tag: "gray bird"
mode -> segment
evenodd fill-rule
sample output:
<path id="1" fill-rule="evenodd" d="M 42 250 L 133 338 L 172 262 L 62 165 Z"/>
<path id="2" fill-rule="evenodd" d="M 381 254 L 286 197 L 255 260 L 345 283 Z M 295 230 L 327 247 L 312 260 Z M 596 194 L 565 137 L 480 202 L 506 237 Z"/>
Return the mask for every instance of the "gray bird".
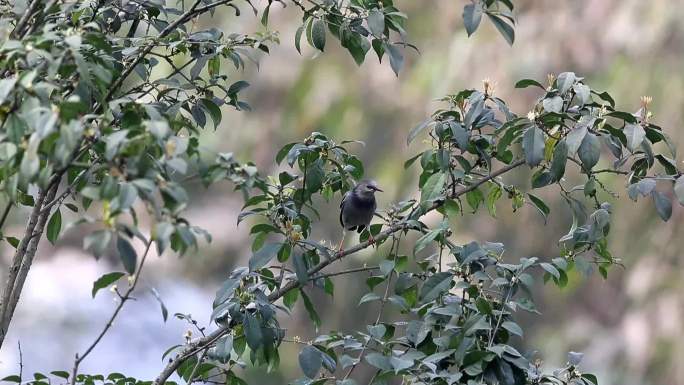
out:
<path id="1" fill-rule="evenodd" d="M 369 180 L 362 180 L 349 191 L 344 196 L 340 205 L 340 223 L 344 229 L 342 239 L 337 250 L 342 250 L 342 247 L 346 230 L 356 231 L 360 234 L 369 225 L 376 211 L 377 205 L 374 193 L 378 191 L 382 192 L 375 181 Z M 370 241 L 374 241 L 371 234 Z"/>

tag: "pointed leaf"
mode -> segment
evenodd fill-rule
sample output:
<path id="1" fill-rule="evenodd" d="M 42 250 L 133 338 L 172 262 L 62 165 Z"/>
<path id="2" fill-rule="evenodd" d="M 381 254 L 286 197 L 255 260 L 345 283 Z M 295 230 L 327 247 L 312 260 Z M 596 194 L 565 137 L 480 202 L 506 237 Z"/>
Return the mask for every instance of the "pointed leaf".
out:
<path id="1" fill-rule="evenodd" d="M 114 272 L 105 274 L 96 280 L 93 284 L 92 292 L 91 292 L 93 299 L 97 292 L 101 289 L 107 287 L 125 275 L 125 273 L 121 272 Z"/>
<path id="2" fill-rule="evenodd" d="M 47 239 L 54 245 L 58 238 L 59 234 L 61 230 L 62 222 L 61 213 L 58 208 L 52 215 L 49 220 L 47 227 Z"/>
<path id="3" fill-rule="evenodd" d="M 121 260 L 126 271 L 127 272 L 132 275 L 134 274 L 137 266 L 137 254 L 135 250 L 132 246 L 129 241 L 121 236 L 117 236 L 117 249 Z"/>
<path id="4" fill-rule="evenodd" d="M 544 157 L 544 152 L 545 144 L 543 131 L 535 125 L 528 127 L 523 136 L 522 144 L 526 162 L 530 167 L 534 167 L 540 164 Z"/>

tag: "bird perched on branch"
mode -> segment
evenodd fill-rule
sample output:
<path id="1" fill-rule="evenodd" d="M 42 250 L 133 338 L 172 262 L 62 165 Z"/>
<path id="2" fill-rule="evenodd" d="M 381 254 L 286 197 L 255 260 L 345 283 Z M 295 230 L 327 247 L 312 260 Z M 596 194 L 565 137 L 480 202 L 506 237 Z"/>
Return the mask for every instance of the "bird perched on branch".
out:
<path id="1" fill-rule="evenodd" d="M 343 235 L 338 250 L 342 250 L 346 230 L 356 231 L 360 233 L 369 226 L 377 207 L 375 196 L 376 191 L 382 192 L 375 181 L 369 180 L 362 180 L 349 191 L 344 196 L 340 205 L 340 223 L 343 228 Z M 370 235 L 369 241 L 374 242 L 372 235 Z"/>

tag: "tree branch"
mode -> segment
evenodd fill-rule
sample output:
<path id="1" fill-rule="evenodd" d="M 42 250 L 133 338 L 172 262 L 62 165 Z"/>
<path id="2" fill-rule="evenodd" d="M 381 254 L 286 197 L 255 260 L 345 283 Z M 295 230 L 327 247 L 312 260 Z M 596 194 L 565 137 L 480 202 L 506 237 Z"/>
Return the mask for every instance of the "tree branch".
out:
<path id="1" fill-rule="evenodd" d="M 158 41 L 172 32 L 181 24 L 201 14 L 233 1 L 234 0 L 223 0 L 201 7 L 198 6 L 202 3 L 202 0 L 196 0 L 191 7 L 177 19 L 162 30 L 156 38 L 152 40 L 152 42 L 145 46 L 133 62 L 125 68 L 123 72 L 118 76 L 116 80 L 111 86 L 108 92 L 104 98 L 104 100 L 109 100 L 120 87 L 129 75 L 133 72 L 135 68 L 155 47 Z"/>
<path id="2" fill-rule="evenodd" d="M 10 202 L 9 201 L 4 211 L 3 212 L 2 216 L 0 219 L 0 230 L 2 229 L 10 211 L 12 207 L 12 203 Z"/>
<path id="3" fill-rule="evenodd" d="M 131 295 L 136 287 L 142 272 L 146 258 L 153 242 L 149 239 L 146 243 L 146 247 L 141 259 L 141 261 L 132 283 L 122 297 L 121 295 L 120 301 L 106 324 L 102 330 L 82 355 L 77 354 L 76 353 L 70 381 L 71 385 L 75 384 L 79 366 L 82 361 L 88 356 L 99 343 L 112 326 L 114 321 L 126 302 L 131 299 Z"/>
<path id="4" fill-rule="evenodd" d="M 1 347 L 7 334 L 10 322 L 25 280 L 29 268 L 35 254 L 38 242 L 41 237 L 33 238 L 37 228 L 41 235 L 47 218 L 47 213 L 41 214 L 42 206 L 46 199 L 52 200 L 56 192 L 57 184 L 51 186 L 46 190 L 40 190 L 29 218 L 23 237 L 18 246 L 9 269 L 0 305 L 0 345 Z"/>
<path id="5" fill-rule="evenodd" d="M 219 338 L 231 331 L 231 327 L 223 327 L 189 344 L 180 352 L 176 358 L 170 361 L 155 380 L 153 385 L 162 385 L 186 359 L 197 352 L 207 348 Z M 383 241 L 396 232 L 407 229 L 407 221 L 404 220 L 400 222 L 392 225 L 387 229 L 375 236 L 375 242 L 365 241 L 345 250 L 340 251 L 336 253 L 330 258 L 322 261 L 308 270 L 308 275 L 311 276 L 331 264 L 350 255 L 358 252 L 369 247 L 374 243 Z M 449 199 L 454 199 L 476 189 L 483 184 L 504 174 L 524 164 L 525 160 L 517 160 L 508 165 L 497 170 L 448 196 Z M 301 285 L 298 280 L 293 280 L 268 296 L 268 300 L 273 303 L 290 291 L 300 287 Z M 423 215 L 435 210 L 444 204 L 444 200 L 437 200 L 424 211 Z"/>

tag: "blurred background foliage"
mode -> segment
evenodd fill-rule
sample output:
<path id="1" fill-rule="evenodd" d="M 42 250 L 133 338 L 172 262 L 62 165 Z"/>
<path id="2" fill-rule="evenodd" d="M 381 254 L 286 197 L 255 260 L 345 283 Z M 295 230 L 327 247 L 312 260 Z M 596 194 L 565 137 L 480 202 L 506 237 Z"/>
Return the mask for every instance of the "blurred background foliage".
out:
<path id="1" fill-rule="evenodd" d="M 380 195 L 380 209 L 397 200 L 411 198 L 417 189 L 417 169 L 403 170 L 403 162 L 421 149 L 421 142 L 406 146 L 406 132 L 438 106 L 437 98 L 460 89 L 481 88 L 484 77 L 496 82 L 495 94 L 508 101 L 512 110 L 523 116 L 534 101 L 535 91 L 514 89 L 515 81 L 522 78 L 544 79 L 547 73 L 574 71 L 598 89 L 607 90 L 624 104 L 616 108 L 636 112 L 640 95 L 652 95 L 654 119 L 681 145 L 684 97 L 684 3 L 661 0 L 580 0 L 560 2 L 517 1 L 516 42 L 511 48 L 490 23 L 482 23 L 478 32 L 468 39 L 461 18 L 462 8 L 446 1 L 429 0 L 398 2 L 398 6 L 411 16 L 406 25 L 410 41 L 418 46 L 420 54 L 407 50 L 405 66 L 398 79 L 387 64 L 379 64 L 371 51 L 360 69 L 341 47 L 331 44 L 321 56 L 308 46 L 299 54 L 292 43 L 299 23 L 294 7 L 271 6 L 270 25 L 280 33 L 281 44 L 260 60 L 260 69 L 250 66 L 237 77 L 253 84 L 242 96 L 254 109 L 250 112 L 226 111 L 220 128 L 204 132 L 201 145 L 210 159 L 218 152 L 233 152 L 240 160 L 253 160 L 266 173 L 277 172 L 273 154 L 283 145 L 317 130 L 337 139 L 358 139 L 366 143 L 353 149 L 366 166 L 366 176 L 376 179 L 386 192 Z M 521 351 L 537 348 L 547 367 L 563 365 L 568 350 L 585 352 L 584 369 L 598 375 L 600 384 L 679 384 L 684 376 L 683 354 L 684 316 L 683 266 L 680 252 L 684 242 L 677 234 L 684 212 L 677 204 L 669 223 L 661 224 L 648 199 L 634 205 L 621 193 L 610 237 L 612 253 L 626 265 L 624 269 L 614 268 L 605 282 L 597 273 L 587 280 L 574 272 L 566 289 L 547 284 L 537 299 L 542 316 L 521 320 L 529 334 Z M 90 299 L 91 282 L 105 272 L 120 268 L 115 257 L 96 260 L 79 250 L 85 230 L 70 230 L 56 247 L 43 243 L 0 361 L 3 374 L 15 372 L 20 356 L 15 344 L 20 334 L 25 370 L 69 367 L 74 353 L 86 343 L 108 315 L 113 294 Z M 171 312 L 190 312 L 201 324 L 208 324 L 214 290 L 234 267 L 246 264 L 249 254 L 248 225 L 235 226 L 243 199 L 226 185 L 207 190 L 198 184 L 190 189 L 194 199 L 187 217 L 211 232 L 215 240 L 193 256 L 154 258 L 141 284 L 157 287 Z M 165 346 L 182 342 L 187 323 L 174 318 L 163 325 L 153 296 L 145 292 L 128 308 L 83 370 L 124 370 L 137 377 L 154 377 L 162 367 L 161 355 Z M 486 215 L 465 215 L 454 224 L 455 242 L 503 241 L 511 258 L 558 255 L 556 240 L 563 235 L 571 216 L 563 202 L 550 202 L 551 213 L 547 226 L 531 206 L 514 216 L 511 207 L 501 204 L 497 211 L 498 221 Z M 323 320 L 322 330 L 349 330 L 370 320 L 373 304 L 357 306 L 365 277 L 338 281 L 334 299 L 316 298 Z M 300 347 L 283 344 L 281 372 L 267 374 L 261 369 L 248 369 L 250 383 L 281 384 L 299 374 L 296 356 Z M 323 219 L 313 236 L 335 243 L 340 237 L 337 219 L 338 202 L 318 202 Z M 213 19 L 201 19 L 197 24 L 221 22 L 237 32 L 264 30 L 256 17 L 235 17 L 229 8 Z M 291 319 L 282 320 L 289 334 L 306 339 L 314 335 L 305 311 L 294 311 Z M 342 263 L 357 265 L 382 258 L 368 249 Z M 20 230 L 26 214 L 16 210 L 6 233 Z M 4 246 L 2 262 L 5 269 L 11 252 Z M 624 191 L 623 186 L 613 185 L 614 191 Z"/>

